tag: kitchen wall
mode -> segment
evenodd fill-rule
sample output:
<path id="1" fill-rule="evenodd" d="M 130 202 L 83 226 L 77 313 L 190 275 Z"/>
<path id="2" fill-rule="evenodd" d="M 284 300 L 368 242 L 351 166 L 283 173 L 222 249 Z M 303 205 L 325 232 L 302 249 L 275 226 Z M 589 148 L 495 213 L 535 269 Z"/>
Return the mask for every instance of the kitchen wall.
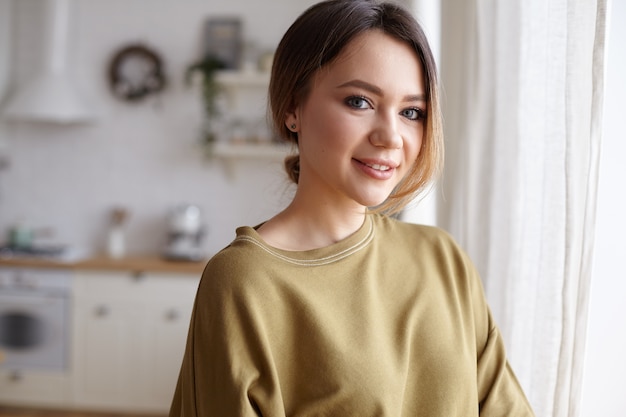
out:
<path id="1" fill-rule="evenodd" d="M 119 204 L 132 212 L 128 225 L 128 249 L 132 252 L 159 251 L 165 241 L 167 212 L 178 203 L 194 203 L 201 206 L 208 228 L 207 251 L 216 251 L 232 239 L 236 225 L 258 223 L 286 204 L 292 191 L 282 172 L 281 163 L 249 159 L 236 162 L 234 177 L 229 176 L 220 162 L 207 160 L 198 144 L 202 113 L 199 91 L 187 87 L 183 81 L 185 68 L 200 56 L 202 22 L 209 16 L 236 15 L 244 21 L 244 38 L 254 41 L 260 49 L 274 49 L 282 34 L 297 15 L 315 1 L 309 0 L 277 0 L 273 2 L 197 0 L 92 0 L 72 2 L 71 20 L 70 71 L 83 96 L 98 115 L 95 123 L 71 126 L 0 121 L 0 151 L 9 161 L 10 167 L 0 172 L 0 243 L 14 222 L 23 221 L 34 227 L 53 227 L 55 236 L 44 241 L 67 243 L 80 249 L 99 250 L 104 244 L 110 208 Z M 3 76 L 11 90 L 28 83 L 41 65 L 44 54 L 42 0 L 0 0 L 1 12 L 11 12 L 10 25 L 2 25 L 0 57 L 0 94 Z M 156 98 L 132 105 L 112 97 L 106 79 L 107 66 L 114 51 L 131 42 L 145 43 L 160 53 L 170 82 L 168 88 Z M 264 117 L 264 105 L 255 103 L 246 110 Z M 6 48 L 9 37 L 13 48 Z"/>

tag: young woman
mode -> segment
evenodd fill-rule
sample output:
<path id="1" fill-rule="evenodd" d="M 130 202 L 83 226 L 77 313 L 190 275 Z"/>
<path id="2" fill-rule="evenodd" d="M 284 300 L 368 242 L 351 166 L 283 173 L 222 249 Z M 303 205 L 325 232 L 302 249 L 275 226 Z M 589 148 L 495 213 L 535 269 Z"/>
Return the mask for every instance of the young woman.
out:
<path id="1" fill-rule="evenodd" d="M 236 239 L 207 263 L 198 292 L 188 342 L 170 416 L 463 416 L 532 416 L 532 411 L 506 360 L 503 342 L 489 312 L 478 275 L 469 259 L 447 234 L 436 228 L 403 223 L 389 217 L 427 187 L 440 169 L 442 149 L 441 121 L 435 65 L 425 35 L 410 14 L 396 5 L 365 0 L 329 0 L 310 7 L 286 32 L 276 51 L 270 86 L 270 106 L 276 128 L 284 138 L 297 144 L 298 155 L 285 162 L 289 175 L 298 184 L 294 199 L 286 209 L 258 227 L 238 227 Z"/>

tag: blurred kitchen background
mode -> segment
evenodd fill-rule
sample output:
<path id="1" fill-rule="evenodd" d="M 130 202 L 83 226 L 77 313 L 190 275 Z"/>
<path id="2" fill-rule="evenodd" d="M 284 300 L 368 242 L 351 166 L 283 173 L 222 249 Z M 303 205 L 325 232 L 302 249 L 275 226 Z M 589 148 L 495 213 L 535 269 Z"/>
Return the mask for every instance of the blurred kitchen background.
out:
<path id="1" fill-rule="evenodd" d="M 288 150 L 276 143 L 266 122 L 266 92 L 272 54 L 286 27 L 310 4 L 311 0 L 250 1 L 94 0 L 0 0 L 0 253 L 0 415 L 16 415 L 15 408 L 166 414 L 178 373 L 196 288 L 206 259 L 234 238 L 235 226 L 257 224 L 282 208 L 293 191 L 282 171 L 282 160 Z M 220 114 L 207 115 L 204 82 L 207 75 L 219 84 L 220 94 L 213 98 Z M 223 60 L 226 67 L 219 74 L 202 70 L 208 47 Z M 207 28 L 209 19 L 218 27 Z"/>
<path id="2" fill-rule="evenodd" d="M 0 343 L 0 415 L 12 416 L 12 407 L 166 414 L 179 366 L 194 295 L 204 260 L 232 240 L 237 225 L 256 225 L 286 205 L 293 190 L 282 170 L 282 159 L 289 150 L 276 143 L 265 123 L 265 92 L 269 78 L 267 63 L 286 27 L 315 0 L 86 0 L 0 0 Z M 582 390 L 561 394 L 577 407 L 580 395 L 582 416 L 624 416 L 626 405 L 621 378 L 626 369 L 622 356 L 626 345 L 621 264 L 623 217 L 624 142 L 621 115 L 626 54 L 617 41 L 624 38 L 625 3 L 610 0 L 605 118 L 597 217 L 596 244 Z M 216 48 L 227 55 L 237 48 L 240 59 L 229 68 L 210 73 L 223 93 L 214 99 L 220 114 L 207 119 L 202 67 L 188 75 L 189 68 L 203 59 L 209 43 L 207 21 L 217 24 L 212 33 L 224 42 Z M 456 35 L 454 28 L 438 26 L 440 2 L 445 6 L 449 23 L 460 9 L 478 2 L 397 0 L 417 12 L 438 54 L 440 30 Z M 437 224 L 438 204 L 447 204 L 459 197 L 438 191 L 404 216 L 410 221 Z M 534 400 L 551 410 L 552 392 L 530 383 Z M 455 105 L 456 80 L 444 80 L 444 98 Z M 538 376 L 531 366 L 519 368 L 525 384 Z M 58 77 L 51 88 L 41 77 L 52 70 Z M 568 374 L 570 365 L 558 365 Z M 546 2 L 558 8 L 562 2 Z M 240 41 L 232 43 L 234 32 Z"/>
<path id="3" fill-rule="evenodd" d="M 0 230 L 6 231 L 18 224 L 37 230 L 47 230 L 44 243 L 66 244 L 82 250 L 97 251 L 105 249 L 111 209 L 118 207 L 127 210 L 126 243 L 128 252 L 153 252 L 161 250 L 165 242 L 168 212 L 180 204 L 194 204 L 200 208 L 206 225 L 206 249 L 212 253 L 233 237 L 235 225 L 256 224 L 288 202 L 290 189 L 282 174 L 280 157 L 236 158 L 230 166 L 221 159 L 209 160 L 201 144 L 203 120 L 202 94 L 197 81 L 191 87 L 184 82 L 187 67 L 201 59 L 204 46 L 204 22 L 211 17 L 240 18 L 244 52 L 241 63 L 251 72 L 260 71 L 259 62 L 265 53 L 271 53 L 283 33 L 294 18 L 313 1 L 278 0 L 270 3 L 241 0 L 227 1 L 107 1 L 71 2 L 64 30 L 69 31 L 65 45 L 51 45 L 46 0 L 1 1 L 2 6 L 0 84 L 4 98 L 11 97 L 28 88 L 49 59 L 50 48 L 62 49 L 55 59 L 63 61 L 69 89 L 83 101 L 85 114 L 71 120 L 37 123 L 21 120 L 0 124 L 0 149 L 3 168 L 0 175 Z M 108 72 L 115 53 L 133 44 L 143 45 L 158 55 L 167 84 L 161 91 L 132 102 L 120 99 L 112 93 Z M 265 122 L 265 86 L 261 82 L 234 98 L 247 126 L 234 125 L 232 129 L 248 130 Z M 254 93 L 258 95 L 251 101 L 247 95 Z"/>

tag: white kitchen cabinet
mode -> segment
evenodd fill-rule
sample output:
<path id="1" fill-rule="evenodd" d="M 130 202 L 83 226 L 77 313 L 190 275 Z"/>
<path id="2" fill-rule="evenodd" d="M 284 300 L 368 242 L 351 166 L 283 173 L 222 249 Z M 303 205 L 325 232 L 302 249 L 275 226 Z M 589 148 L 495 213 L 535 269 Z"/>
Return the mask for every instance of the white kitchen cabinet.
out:
<path id="1" fill-rule="evenodd" d="M 192 275 L 185 276 L 159 273 L 101 272 L 81 271 L 75 276 L 74 341 L 74 403 L 77 408 L 146 412 L 167 412 L 172 398 L 185 346 L 188 327 L 199 277 Z"/>
<path id="2" fill-rule="evenodd" d="M 0 404 L 27 405 L 30 407 L 36 406 L 49 407 L 65 407 L 69 403 L 70 397 L 70 376 L 65 373 L 50 371 L 39 371 L 29 370 L 19 371 L 0 369 Z"/>

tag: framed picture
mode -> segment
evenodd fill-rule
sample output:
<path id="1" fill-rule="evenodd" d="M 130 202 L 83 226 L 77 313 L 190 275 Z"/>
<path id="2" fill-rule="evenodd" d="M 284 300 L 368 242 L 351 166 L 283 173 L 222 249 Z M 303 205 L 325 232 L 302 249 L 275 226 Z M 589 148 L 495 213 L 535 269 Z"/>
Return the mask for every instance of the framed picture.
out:
<path id="1" fill-rule="evenodd" d="M 206 58 L 210 56 L 221 61 L 226 69 L 238 69 L 240 65 L 243 45 L 242 36 L 242 24 L 240 19 L 234 18 L 210 18 L 205 23 L 204 37 L 205 43 L 204 51 Z"/>

